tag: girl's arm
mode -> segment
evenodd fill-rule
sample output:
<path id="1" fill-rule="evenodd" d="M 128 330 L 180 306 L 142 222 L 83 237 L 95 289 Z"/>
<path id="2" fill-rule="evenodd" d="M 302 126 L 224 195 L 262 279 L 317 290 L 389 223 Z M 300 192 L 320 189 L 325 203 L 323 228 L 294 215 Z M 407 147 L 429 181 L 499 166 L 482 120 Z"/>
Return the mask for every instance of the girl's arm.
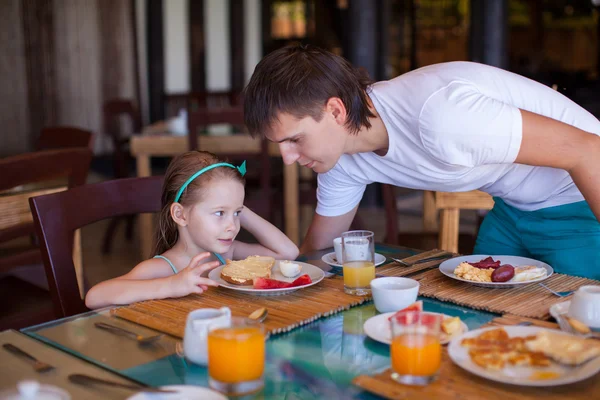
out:
<path id="1" fill-rule="evenodd" d="M 210 253 L 201 253 L 193 258 L 188 266 L 182 270 L 178 274 L 174 274 L 170 267 L 163 260 L 157 259 L 144 260 L 128 273 L 122 276 L 99 283 L 90 289 L 85 298 L 86 307 L 93 309 L 113 305 L 128 304 L 145 300 L 160 299 L 172 297 L 181 297 L 193 293 L 201 293 L 209 288 L 207 286 L 219 286 L 215 281 L 199 276 L 203 273 L 219 265 L 218 261 L 200 264 L 200 261 L 211 256 Z"/>
<path id="2" fill-rule="evenodd" d="M 245 229 L 249 232 L 258 240 L 259 244 L 250 244 L 237 241 L 234 242 L 232 257 L 234 259 L 243 259 L 252 255 L 258 255 L 271 256 L 277 259 L 293 260 L 298 256 L 299 252 L 298 248 L 283 232 L 245 206 L 240 214 L 240 219 L 241 227 Z"/>

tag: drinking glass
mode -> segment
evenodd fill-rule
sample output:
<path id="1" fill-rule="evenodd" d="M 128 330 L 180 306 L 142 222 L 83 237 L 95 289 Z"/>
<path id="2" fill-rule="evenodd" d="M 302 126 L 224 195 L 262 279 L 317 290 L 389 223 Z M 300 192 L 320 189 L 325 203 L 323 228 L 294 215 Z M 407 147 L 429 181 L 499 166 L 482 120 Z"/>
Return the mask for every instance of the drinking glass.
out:
<path id="1" fill-rule="evenodd" d="M 245 318 L 233 317 L 227 327 L 217 326 L 209 328 L 208 339 L 208 361 L 209 383 L 210 387 L 221 392 L 231 396 L 238 396 L 256 392 L 263 388 L 264 384 L 263 375 L 265 363 L 265 329 L 260 323 Z"/>
<path id="2" fill-rule="evenodd" d="M 413 311 L 408 311 L 394 316 L 391 321 L 392 335 L 391 351 L 392 378 L 398 382 L 411 385 L 425 385 L 434 381 L 437 377 L 441 362 L 440 328 L 441 324 L 441 315 L 432 313 Z"/>
<path id="3" fill-rule="evenodd" d="M 375 277 L 374 252 L 374 233 L 370 231 L 350 231 L 342 233 L 342 240 L 344 291 L 349 294 L 362 296 L 371 294 L 370 283 Z"/>

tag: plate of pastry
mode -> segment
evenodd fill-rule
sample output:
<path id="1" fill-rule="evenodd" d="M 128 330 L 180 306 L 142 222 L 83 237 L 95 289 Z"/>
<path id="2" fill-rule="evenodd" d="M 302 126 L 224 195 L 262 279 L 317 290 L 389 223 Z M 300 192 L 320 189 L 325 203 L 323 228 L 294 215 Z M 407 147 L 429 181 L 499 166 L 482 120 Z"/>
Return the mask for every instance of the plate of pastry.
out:
<path id="1" fill-rule="evenodd" d="M 530 326 L 507 326 L 478 329 L 468 332 L 452 339 L 448 346 L 448 353 L 453 362 L 462 368 L 478 376 L 495 381 L 510 384 L 526 386 L 554 386 L 579 382 L 600 372 L 600 341 L 580 337 L 556 330 Z"/>
<path id="2" fill-rule="evenodd" d="M 540 282 L 550 277 L 554 271 L 551 266 L 543 262 L 529 258 L 517 256 L 487 255 L 471 255 L 469 256 L 457 257 L 445 261 L 440 264 L 439 269 L 441 273 L 451 278 L 478 286 L 490 288 L 513 288 Z"/>
<path id="3" fill-rule="evenodd" d="M 260 256 L 251 256 L 243 260 L 234 261 L 228 260 L 226 264 L 211 270 L 208 275 L 209 278 L 218 282 L 220 286 L 229 289 L 246 292 L 258 295 L 282 295 L 317 284 L 323 279 L 325 275 L 323 270 L 311 264 L 295 261 L 276 260 L 272 257 Z"/>

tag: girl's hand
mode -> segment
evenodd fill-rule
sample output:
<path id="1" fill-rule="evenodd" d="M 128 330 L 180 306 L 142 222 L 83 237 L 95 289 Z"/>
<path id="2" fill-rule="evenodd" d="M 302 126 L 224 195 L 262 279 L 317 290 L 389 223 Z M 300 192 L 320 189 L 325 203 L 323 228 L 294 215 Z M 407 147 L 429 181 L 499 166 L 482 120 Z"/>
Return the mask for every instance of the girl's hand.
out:
<path id="1" fill-rule="evenodd" d="M 182 297 L 192 293 L 200 294 L 207 290 L 209 285 L 210 286 L 218 287 L 219 285 L 216 281 L 200 276 L 204 273 L 220 265 L 219 261 L 214 261 L 200 264 L 202 260 L 209 258 L 211 254 L 208 252 L 204 252 L 193 257 L 188 266 L 176 274 L 171 277 L 172 281 L 172 293 L 171 297 Z"/>

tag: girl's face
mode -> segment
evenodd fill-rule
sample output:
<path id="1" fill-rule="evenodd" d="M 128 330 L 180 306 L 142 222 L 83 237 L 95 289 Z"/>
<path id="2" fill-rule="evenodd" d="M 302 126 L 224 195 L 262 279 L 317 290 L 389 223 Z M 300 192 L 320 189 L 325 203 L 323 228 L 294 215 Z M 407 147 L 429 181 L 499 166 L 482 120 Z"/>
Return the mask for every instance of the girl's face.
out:
<path id="1" fill-rule="evenodd" d="M 194 204 L 186 210 L 189 234 L 194 244 L 204 250 L 219 253 L 226 253 L 230 248 L 240 229 L 240 214 L 243 208 L 244 196 L 244 186 L 238 181 L 231 179 L 224 179 L 220 180 L 214 180 L 205 187 L 205 192 L 202 200 Z"/>

